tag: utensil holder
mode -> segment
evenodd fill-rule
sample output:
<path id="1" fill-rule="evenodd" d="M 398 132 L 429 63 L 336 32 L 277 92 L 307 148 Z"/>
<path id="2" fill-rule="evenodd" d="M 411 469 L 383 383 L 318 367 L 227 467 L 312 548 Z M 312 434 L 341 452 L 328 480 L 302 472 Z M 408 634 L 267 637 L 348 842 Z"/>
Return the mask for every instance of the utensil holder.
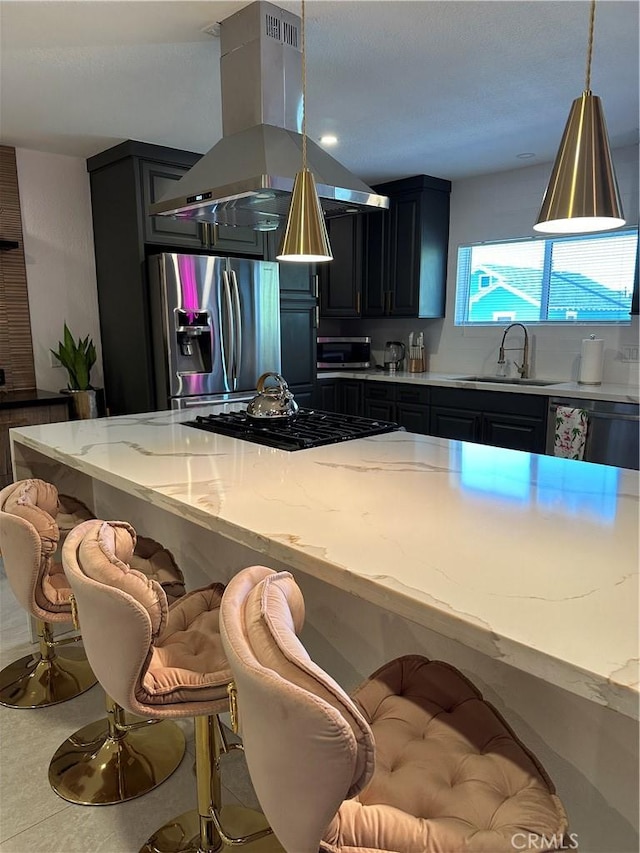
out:
<path id="1" fill-rule="evenodd" d="M 408 372 L 413 373 L 421 373 L 426 371 L 426 359 L 425 354 L 423 349 L 421 356 L 414 358 L 409 358 L 408 363 Z"/>

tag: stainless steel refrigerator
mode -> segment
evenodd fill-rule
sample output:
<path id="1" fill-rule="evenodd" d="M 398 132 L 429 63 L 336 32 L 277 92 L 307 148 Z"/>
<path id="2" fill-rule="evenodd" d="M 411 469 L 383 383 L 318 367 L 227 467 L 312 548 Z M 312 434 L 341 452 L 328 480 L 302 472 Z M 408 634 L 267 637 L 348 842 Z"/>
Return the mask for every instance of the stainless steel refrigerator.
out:
<path id="1" fill-rule="evenodd" d="M 181 408 L 208 403 L 242 404 L 254 395 L 258 376 L 267 371 L 279 372 L 281 367 L 279 296 L 279 268 L 277 263 L 236 258 L 166 253 L 150 257 L 150 297 L 157 407 Z"/>

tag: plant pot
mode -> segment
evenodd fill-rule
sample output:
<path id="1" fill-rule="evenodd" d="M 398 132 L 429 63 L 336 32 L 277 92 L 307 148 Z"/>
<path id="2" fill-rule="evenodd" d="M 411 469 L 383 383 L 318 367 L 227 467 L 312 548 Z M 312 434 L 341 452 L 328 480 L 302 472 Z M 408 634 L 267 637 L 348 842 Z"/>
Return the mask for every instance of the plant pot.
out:
<path id="1" fill-rule="evenodd" d="M 61 392 L 70 395 L 72 407 L 72 411 L 74 419 L 86 419 L 95 418 L 104 415 L 104 393 L 103 389 L 72 390 L 65 389 Z"/>

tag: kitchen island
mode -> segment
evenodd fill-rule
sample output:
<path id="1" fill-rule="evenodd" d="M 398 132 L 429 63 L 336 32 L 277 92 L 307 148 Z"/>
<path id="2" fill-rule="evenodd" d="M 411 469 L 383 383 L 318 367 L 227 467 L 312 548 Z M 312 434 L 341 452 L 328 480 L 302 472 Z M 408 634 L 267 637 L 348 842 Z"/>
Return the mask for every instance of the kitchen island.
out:
<path id="1" fill-rule="evenodd" d="M 169 542 L 189 579 L 225 578 L 242 566 L 258 562 L 293 570 L 307 598 L 308 616 L 304 639 L 315 659 L 348 687 L 388 657 L 410 651 L 450 660 L 473 678 L 546 764 L 581 831 L 590 839 L 580 847 L 612 853 L 637 847 L 638 592 L 638 479 L 637 472 L 400 432 L 290 453 L 204 432 L 183 425 L 186 414 L 165 412 L 12 430 L 15 476 L 42 476 L 91 503 L 100 517 L 124 517 L 146 533 Z M 575 807 L 562 784 L 576 789 Z"/>

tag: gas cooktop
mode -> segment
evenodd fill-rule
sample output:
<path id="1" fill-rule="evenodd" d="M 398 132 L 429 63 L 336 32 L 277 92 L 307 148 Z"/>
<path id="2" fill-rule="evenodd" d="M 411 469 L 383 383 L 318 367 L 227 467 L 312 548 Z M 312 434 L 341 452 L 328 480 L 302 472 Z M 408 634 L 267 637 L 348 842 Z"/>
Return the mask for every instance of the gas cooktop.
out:
<path id="1" fill-rule="evenodd" d="M 197 416 L 195 420 L 184 422 L 185 425 L 284 450 L 291 451 L 306 449 L 391 432 L 402 428 L 396 423 L 376 420 L 350 415 L 333 413 L 301 408 L 294 418 L 283 420 L 265 419 L 261 420 L 248 417 L 245 411 Z"/>

